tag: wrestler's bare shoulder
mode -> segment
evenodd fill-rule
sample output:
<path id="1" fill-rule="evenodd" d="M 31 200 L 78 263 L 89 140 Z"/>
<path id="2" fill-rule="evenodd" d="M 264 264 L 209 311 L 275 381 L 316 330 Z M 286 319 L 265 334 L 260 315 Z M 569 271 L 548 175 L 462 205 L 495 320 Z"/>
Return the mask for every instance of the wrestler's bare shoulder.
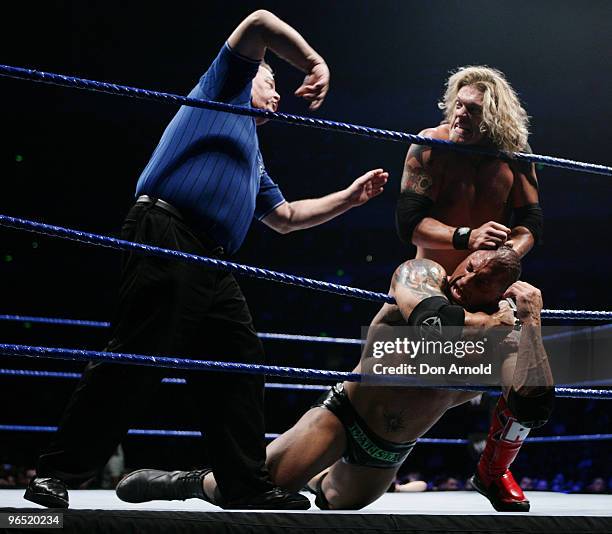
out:
<path id="1" fill-rule="evenodd" d="M 421 258 L 416 258 L 405 261 L 397 267 L 392 278 L 389 290 L 390 295 L 397 296 L 397 290 L 407 289 L 415 298 L 415 304 L 424 298 L 437 294 L 445 289 L 446 281 L 446 272 L 440 264 L 432 260 Z M 384 304 L 371 322 L 369 326 L 384 325 L 396 326 L 405 322 L 397 304 Z"/>
<path id="2" fill-rule="evenodd" d="M 449 139 L 450 130 L 448 124 L 444 123 L 434 127 L 427 128 L 421 131 L 419 135 L 436 139 L 447 140 Z"/>
<path id="3" fill-rule="evenodd" d="M 435 139 L 443 139 L 444 141 L 448 141 L 450 134 L 450 127 L 445 123 L 437 126 L 433 128 L 429 128 L 426 130 L 430 133 L 426 137 L 432 137 Z"/>
<path id="4" fill-rule="evenodd" d="M 423 145 L 413 144 L 409 150 L 409 155 L 415 155 L 421 162 L 421 163 L 429 166 L 434 165 L 434 161 L 439 163 L 445 161 L 450 156 L 451 152 L 442 148 L 431 147 Z M 450 132 L 448 124 L 441 124 L 435 127 L 427 128 L 418 133 L 422 136 L 439 140 L 448 141 L 449 139 Z M 427 157 L 423 156 L 426 154 L 430 155 Z M 429 171 L 433 170 L 431 167 Z"/>
<path id="5" fill-rule="evenodd" d="M 394 273 L 391 285 L 391 294 L 395 294 L 398 289 L 406 288 L 421 293 L 427 288 L 432 289 L 438 292 L 444 288 L 446 281 L 446 271 L 440 264 L 432 260 L 424 258 L 417 258 L 408 260 L 398 266 Z M 433 296 L 431 295 L 422 295 L 425 296 Z"/>

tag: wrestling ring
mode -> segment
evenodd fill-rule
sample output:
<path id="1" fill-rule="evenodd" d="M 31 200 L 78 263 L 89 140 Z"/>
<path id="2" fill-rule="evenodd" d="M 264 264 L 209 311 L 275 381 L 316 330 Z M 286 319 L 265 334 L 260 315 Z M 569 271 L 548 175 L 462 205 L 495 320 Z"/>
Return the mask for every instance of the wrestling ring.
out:
<path id="1" fill-rule="evenodd" d="M 488 502 L 475 492 L 436 492 L 420 494 L 388 494 L 359 512 L 344 511 L 322 512 L 314 508 L 307 512 L 225 512 L 203 501 L 171 502 L 156 501 L 143 506 L 121 502 L 112 491 L 94 490 L 71 491 L 71 508 L 64 511 L 64 527 L 69 531 L 107 532 L 112 531 L 285 532 L 289 529 L 299 532 L 392 532 L 612 532 L 612 495 L 572 495 L 543 492 L 529 495 L 533 510 L 525 514 L 494 513 Z M 532 154 L 495 152 L 459 146 L 452 143 L 404 133 L 236 106 L 55 74 L 0 65 L 0 75 L 28 80 L 173 104 L 187 105 L 252 116 L 262 116 L 272 120 L 395 141 L 440 146 L 446 149 L 484 153 L 503 159 L 521 160 L 573 170 L 612 176 L 612 167 Z M 328 388 L 321 383 L 362 380 L 362 375 L 343 371 L 183 359 L 168 355 L 121 354 L 62 347 L 49 347 L 0 343 L 0 355 L 11 362 L 43 358 L 83 362 L 100 361 L 137 365 L 159 366 L 171 369 L 260 374 L 287 379 L 306 379 L 309 383 L 272 382 L 265 385 L 270 389 L 292 390 L 314 395 Z M 238 274 L 381 303 L 394 301 L 389 295 L 240 264 L 137 243 L 0 214 L 0 225 L 95 246 L 138 252 L 225 270 Z M 610 379 L 596 383 L 567 384 L 556 388 L 558 397 L 611 400 Z M 609 330 L 612 312 L 583 310 L 543 310 L 542 319 L 599 321 L 593 329 Z M 0 320 L 105 329 L 110 326 L 109 322 L 6 314 Z M 330 343 L 344 345 L 361 345 L 362 339 L 323 337 L 281 333 L 263 333 L 259 336 L 270 342 L 278 340 L 306 343 Z M 0 376 L 7 378 L 23 377 L 34 380 L 41 377 L 71 380 L 78 379 L 80 373 L 42 370 L 2 366 Z M 612 440 L 612 433 L 585 435 L 545 436 L 528 438 L 526 445 L 543 443 L 561 447 L 567 442 Z M 22 490 L 0 490 L 1 513 L 41 512 L 22 499 Z M 191 430 L 131 429 L 128 435 L 143 436 L 199 437 L 201 433 Z M 20 425 L 6 420 L 0 422 L 0 432 L 53 432 L 56 427 L 47 425 Z M 466 445 L 468 439 L 458 438 L 420 438 L 421 445 Z M 165 378 L 168 388 L 185 383 L 182 378 Z M 473 386 L 474 390 L 499 393 L 498 387 Z M 265 438 L 272 439 L 279 434 L 269 433 Z"/>

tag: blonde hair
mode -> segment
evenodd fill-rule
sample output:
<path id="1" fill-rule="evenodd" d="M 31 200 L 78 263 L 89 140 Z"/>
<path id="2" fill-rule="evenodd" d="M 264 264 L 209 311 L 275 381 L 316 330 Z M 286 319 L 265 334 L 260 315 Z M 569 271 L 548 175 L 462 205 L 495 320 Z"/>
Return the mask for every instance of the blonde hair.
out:
<path id="1" fill-rule="evenodd" d="M 446 83 L 446 88 L 442 101 L 438 103 L 438 107 L 444 111 L 446 121 L 450 122 L 453 115 L 458 91 L 465 86 L 473 85 L 483 93 L 482 121 L 480 127 L 480 131 L 488 136 L 499 149 L 509 151 L 521 151 L 526 149 L 529 132 L 529 118 L 516 93 L 506 79 L 503 73 L 498 70 L 485 66 L 466 66 L 451 74 Z"/>

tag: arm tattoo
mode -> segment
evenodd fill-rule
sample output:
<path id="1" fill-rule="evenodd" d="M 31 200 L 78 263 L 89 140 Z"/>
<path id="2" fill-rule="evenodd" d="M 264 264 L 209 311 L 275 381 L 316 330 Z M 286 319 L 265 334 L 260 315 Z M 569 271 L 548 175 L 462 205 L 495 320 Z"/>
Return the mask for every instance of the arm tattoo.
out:
<path id="1" fill-rule="evenodd" d="M 424 165 L 423 158 L 423 153 L 431 148 L 424 145 L 412 144 L 409 148 L 407 155 L 407 159 L 414 158 L 416 159 L 418 163 L 422 166 Z"/>
<path id="2" fill-rule="evenodd" d="M 403 173 L 401 183 L 401 192 L 409 190 L 419 194 L 429 195 L 433 184 L 431 176 L 423 169 L 424 165 L 422 156 L 427 147 L 420 145 L 411 145 L 406 158 L 406 162 Z M 411 159 L 415 159 L 419 164 L 419 168 L 412 168 L 407 164 Z"/>
<path id="3" fill-rule="evenodd" d="M 416 170 L 406 166 L 403 173 L 401 181 L 401 192 L 408 190 L 423 195 L 430 195 L 433 183 L 431 176 L 422 169 Z"/>
<path id="4" fill-rule="evenodd" d="M 416 296 L 424 298 L 435 296 L 443 295 L 443 289 L 446 283 L 446 273 L 440 265 L 430 260 L 424 259 L 414 259 L 406 262 L 399 267 L 395 273 L 395 280 L 396 284 L 400 284 L 407 288 Z"/>
<path id="5" fill-rule="evenodd" d="M 403 416 L 403 410 L 398 413 L 389 412 L 385 410 L 383 412 L 383 417 L 385 424 L 385 428 L 387 432 L 397 432 L 405 429 L 405 424 Z"/>

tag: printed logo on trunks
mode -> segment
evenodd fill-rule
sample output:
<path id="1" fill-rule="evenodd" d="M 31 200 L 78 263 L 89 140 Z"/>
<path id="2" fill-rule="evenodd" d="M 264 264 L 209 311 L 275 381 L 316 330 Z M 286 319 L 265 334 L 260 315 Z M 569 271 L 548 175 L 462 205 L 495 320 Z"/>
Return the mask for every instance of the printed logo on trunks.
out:
<path id="1" fill-rule="evenodd" d="M 387 451 L 380 448 L 368 438 L 360 427 L 354 422 L 348 429 L 351 435 L 359 446 L 363 450 L 370 456 L 376 459 L 391 463 L 396 463 L 402 460 L 400 453 Z"/>

